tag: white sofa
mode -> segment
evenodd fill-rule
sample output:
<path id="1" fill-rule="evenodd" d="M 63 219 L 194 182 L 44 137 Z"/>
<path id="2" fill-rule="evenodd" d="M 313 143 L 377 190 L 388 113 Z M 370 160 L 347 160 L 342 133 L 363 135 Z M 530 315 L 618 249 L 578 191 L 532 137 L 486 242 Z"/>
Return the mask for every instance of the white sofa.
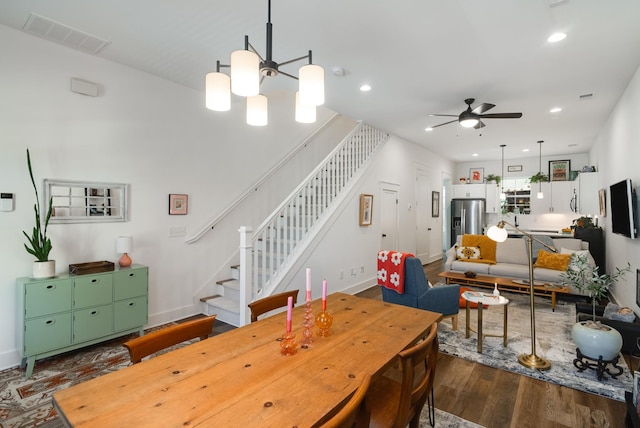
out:
<path id="1" fill-rule="evenodd" d="M 478 263 L 458 260 L 456 254 L 456 246 L 460 246 L 460 237 L 458 237 L 458 243 L 446 252 L 445 271 L 465 272 L 470 271 L 480 274 L 519 279 L 529 279 L 529 273 L 527 240 L 523 238 L 507 238 L 506 242 L 496 243 L 496 264 Z M 589 250 L 589 242 L 573 238 L 555 238 L 551 240 L 558 253 Z M 534 280 L 556 283 L 561 283 L 561 271 L 543 268 L 534 268 Z M 571 294 L 583 295 L 583 293 L 571 286 Z M 590 255 L 590 263 L 595 264 Z M 536 251 L 534 247 L 534 256 Z"/>

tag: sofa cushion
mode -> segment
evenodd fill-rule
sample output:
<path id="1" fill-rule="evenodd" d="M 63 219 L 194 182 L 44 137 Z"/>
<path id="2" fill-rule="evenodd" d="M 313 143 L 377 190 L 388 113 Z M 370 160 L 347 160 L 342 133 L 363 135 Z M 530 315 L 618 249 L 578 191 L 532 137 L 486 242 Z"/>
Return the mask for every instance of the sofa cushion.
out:
<path id="1" fill-rule="evenodd" d="M 537 259 L 534 267 L 550 269 L 561 271 L 566 271 L 569 264 L 571 258 L 571 254 L 561 254 L 551 253 L 543 250 L 539 250 Z"/>
<path id="2" fill-rule="evenodd" d="M 461 241 L 462 246 L 467 246 L 476 247 L 480 249 L 480 257 L 477 262 L 496 264 L 496 242 L 484 235 L 464 234 Z"/>
<path id="3" fill-rule="evenodd" d="M 454 260 L 451 265 L 451 270 L 459 272 L 465 272 L 469 270 L 479 274 L 489 274 L 489 264 L 481 263 L 475 263 L 468 261 Z"/>
<path id="4" fill-rule="evenodd" d="M 529 275 L 528 264 L 503 263 L 499 263 L 491 266 L 489 270 L 490 275 L 503 277 L 522 278 L 528 278 Z"/>
<path id="5" fill-rule="evenodd" d="M 458 260 L 467 260 L 471 259 L 476 260 L 480 258 L 480 250 L 478 247 L 466 246 L 460 246 L 456 248 L 456 255 Z"/>
<path id="6" fill-rule="evenodd" d="M 542 268 L 534 268 L 534 280 L 552 283 L 561 283 L 562 279 L 561 274 L 564 272 L 558 270 Z M 582 294 L 576 289 L 570 287 L 571 294 Z"/>
<path id="7" fill-rule="evenodd" d="M 574 238 L 554 238 L 553 241 L 555 248 L 564 248 L 574 250 L 582 250 L 584 249 L 582 245 L 582 240 Z"/>
<path id="8" fill-rule="evenodd" d="M 496 259 L 497 263 L 507 263 L 528 265 L 526 243 L 523 239 L 517 238 L 507 238 L 504 242 L 498 243 L 496 247 Z"/>

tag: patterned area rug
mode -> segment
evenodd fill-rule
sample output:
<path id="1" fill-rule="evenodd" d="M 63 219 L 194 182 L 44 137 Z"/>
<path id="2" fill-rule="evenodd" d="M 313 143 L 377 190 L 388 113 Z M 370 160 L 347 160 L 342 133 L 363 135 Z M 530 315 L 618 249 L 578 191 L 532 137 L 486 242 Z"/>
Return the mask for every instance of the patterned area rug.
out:
<path id="1" fill-rule="evenodd" d="M 459 331 L 451 331 L 451 323 L 440 323 L 439 328 L 440 351 L 455 356 L 489 366 L 513 372 L 578 390 L 603 396 L 625 402 L 624 391 L 632 391 L 633 377 L 621 354 L 618 364 L 625 371 L 615 379 L 606 374 L 600 382 L 595 371 L 589 369 L 581 372 L 572 364 L 576 356 L 576 347 L 571 338 L 571 329 L 575 321 L 575 303 L 559 301 L 553 313 L 549 298 L 535 297 L 536 355 L 550 361 L 552 367 L 548 370 L 536 370 L 525 367 L 519 363 L 517 357 L 522 354 L 531 354 L 530 300 L 527 294 L 506 293 L 502 295 L 510 299 L 508 310 L 508 346 L 503 348 L 502 337 L 486 337 L 483 343 L 483 354 L 477 353 L 477 334 L 472 332 L 470 338 L 465 339 L 466 310 L 461 308 L 459 315 Z M 483 310 L 484 333 L 502 334 L 503 309 L 500 305 Z M 477 309 L 471 309 L 471 328 L 477 329 Z"/>

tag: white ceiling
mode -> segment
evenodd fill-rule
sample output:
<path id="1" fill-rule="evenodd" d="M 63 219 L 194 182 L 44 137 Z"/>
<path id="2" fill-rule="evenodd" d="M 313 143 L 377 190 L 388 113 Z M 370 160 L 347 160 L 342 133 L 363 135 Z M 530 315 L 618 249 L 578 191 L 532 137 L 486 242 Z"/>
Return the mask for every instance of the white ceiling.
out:
<path id="1" fill-rule="evenodd" d="M 389 131 L 455 161 L 500 159 L 500 144 L 506 144 L 505 159 L 538 155 L 537 140 L 544 140 L 544 156 L 587 152 L 640 63 L 640 1 L 636 0 L 362 0 L 273 0 L 271 15 L 273 27 L 273 59 L 278 63 L 304 55 L 312 49 L 314 63 L 324 66 L 327 108 Z M 228 64 L 231 52 L 243 47 L 244 34 L 264 57 L 268 0 L 0 0 L 0 23 L 21 30 L 32 12 L 110 42 L 97 55 L 171 80 L 204 93 L 204 75 L 215 70 L 216 59 Z M 485 129 L 463 129 L 455 122 L 426 133 L 425 127 L 445 122 L 448 118 L 428 117 L 429 113 L 458 114 L 465 109 L 465 97 L 497 105 L 487 113 L 522 112 L 522 119 L 487 119 Z M 262 92 L 267 95 L 273 89 L 296 89 L 296 82 L 282 75 L 263 82 Z M 561 43 L 549 44 L 545 39 L 556 30 L 565 31 L 569 36 Z M 282 67 L 293 75 L 303 62 Z M 331 70 L 338 65 L 346 71 L 344 76 L 335 76 Z M 365 94 L 358 89 L 365 82 L 374 88 Z M 558 115 L 548 113 L 555 105 L 564 108 Z M 584 94 L 594 94 L 589 100 L 579 100 Z"/>

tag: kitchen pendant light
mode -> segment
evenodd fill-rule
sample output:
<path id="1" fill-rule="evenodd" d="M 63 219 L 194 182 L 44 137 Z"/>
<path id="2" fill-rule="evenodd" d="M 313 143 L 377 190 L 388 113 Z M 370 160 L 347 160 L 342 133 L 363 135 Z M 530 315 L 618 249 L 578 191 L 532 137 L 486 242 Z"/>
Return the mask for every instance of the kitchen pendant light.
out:
<path id="1" fill-rule="evenodd" d="M 264 77 L 272 77 L 281 74 L 299 81 L 299 92 L 296 96 L 296 121 L 303 123 L 310 123 L 315 122 L 316 112 L 316 106 L 324 104 L 324 71 L 322 67 L 312 63 L 312 53 L 310 49 L 307 55 L 285 61 L 279 64 L 272 59 L 272 42 L 271 1 L 268 0 L 268 21 L 266 25 L 266 58 L 263 58 L 249 42 L 249 38 L 245 34 L 245 45 L 243 50 L 234 51 L 231 56 L 231 65 L 225 65 L 217 61 L 215 72 L 208 73 L 206 77 L 206 108 L 217 111 L 226 111 L 230 109 L 230 92 L 247 98 L 247 124 L 259 126 L 267 125 L 267 101 L 265 95 L 259 95 L 260 85 Z M 300 68 L 298 77 L 280 70 L 279 67 L 308 58 L 308 64 Z M 231 68 L 231 78 L 220 72 L 220 68 Z M 248 100 L 254 97 L 262 97 L 252 100 Z"/>
<path id="2" fill-rule="evenodd" d="M 541 159 L 541 148 L 542 144 L 544 141 L 543 140 L 539 140 L 538 142 L 539 146 L 539 174 L 537 175 L 541 176 L 541 164 L 542 166 Z M 542 182 L 540 179 L 539 184 L 539 190 L 537 194 L 537 199 L 543 199 L 544 195 L 541 186 Z"/>

